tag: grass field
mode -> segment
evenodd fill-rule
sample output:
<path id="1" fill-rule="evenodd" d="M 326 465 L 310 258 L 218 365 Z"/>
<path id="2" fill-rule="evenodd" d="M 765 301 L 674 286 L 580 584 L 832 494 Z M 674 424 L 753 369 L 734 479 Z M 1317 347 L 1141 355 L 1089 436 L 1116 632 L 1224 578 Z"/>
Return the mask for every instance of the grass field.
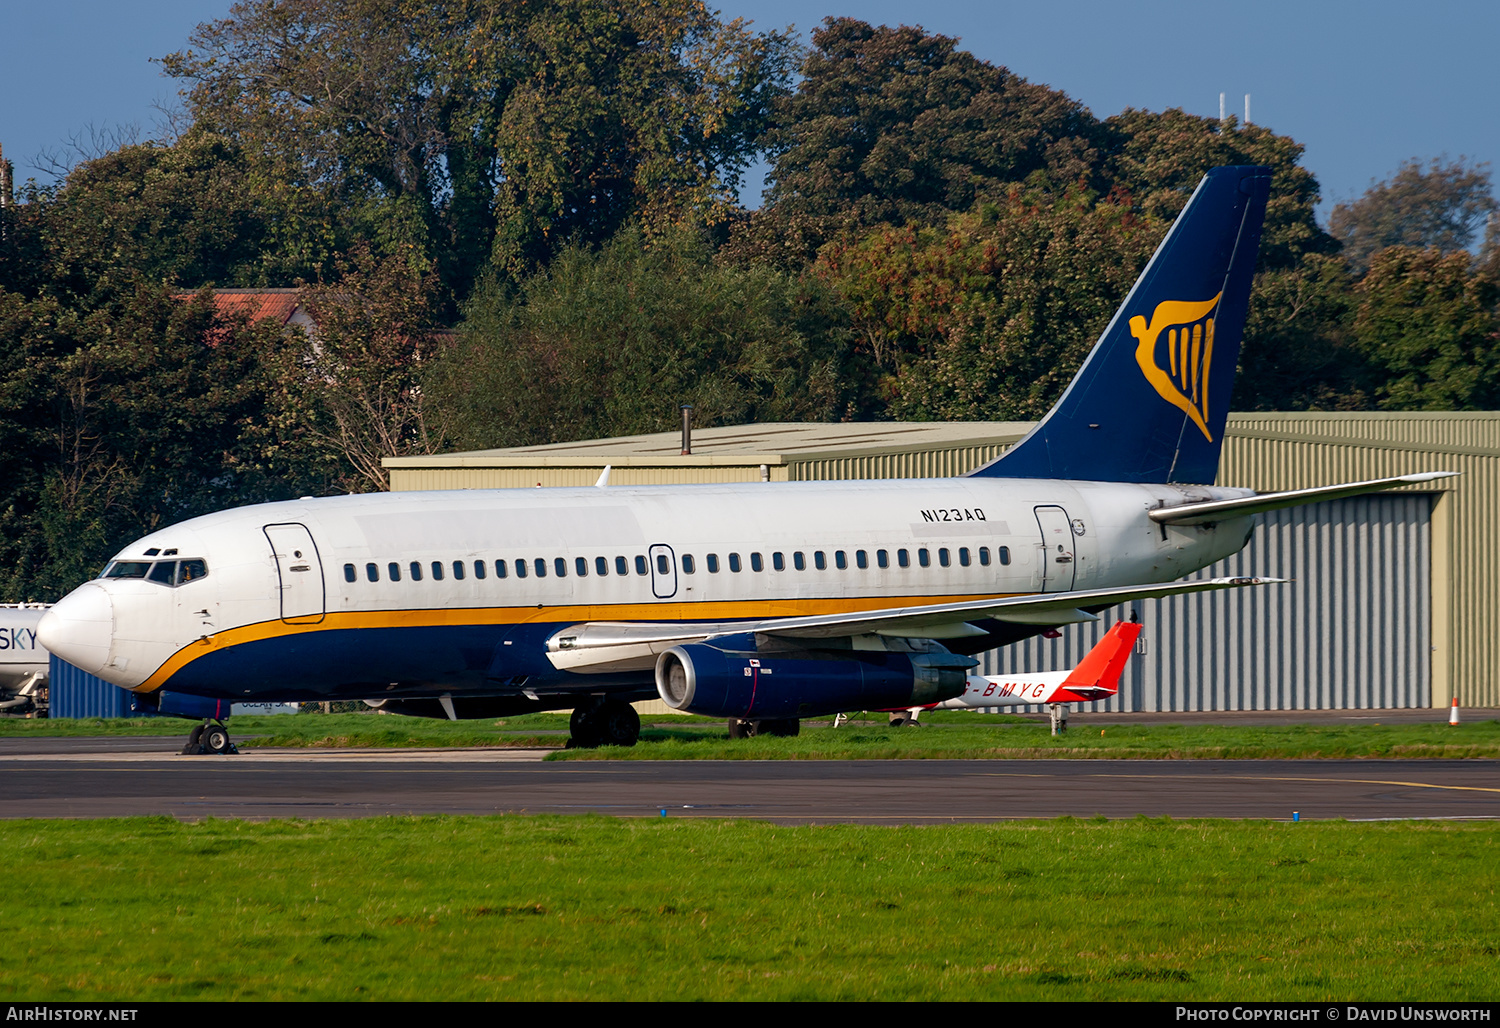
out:
<path id="1" fill-rule="evenodd" d="M 230 730 L 241 747 L 425 747 L 466 746 L 559 748 L 549 759 L 725 759 L 1058 758 L 1500 758 L 1500 721 L 1472 722 L 1452 727 L 1434 718 L 1434 723 L 1385 725 L 1373 723 L 1259 726 L 1171 725 L 1090 726 L 1088 718 L 1075 718 L 1070 731 L 1054 738 L 1044 722 L 1007 715 L 930 712 L 931 724 L 918 728 L 889 728 L 882 714 L 834 730 L 825 722 L 805 722 L 800 737 L 729 740 L 724 722 L 686 716 L 646 716 L 638 746 L 563 751 L 569 718 L 564 714 L 534 714 L 495 720 L 452 722 L 418 718 L 356 714 L 234 717 Z M 0 739 L 95 735 L 186 735 L 189 723 L 176 719 L 108 720 L 0 720 Z"/>
<path id="2" fill-rule="evenodd" d="M 1500 825 L 1441 823 L 1066 821 L 920 827 L 782 827 L 750 822 L 505 817 L 184 824 L 168 819 L 4 823 L 0 855 L 13 883 L 0 900 L 0 992 L 6 1000 L 313 999 L 836 999 L 1481 1000 L 1500 993 Z"/>

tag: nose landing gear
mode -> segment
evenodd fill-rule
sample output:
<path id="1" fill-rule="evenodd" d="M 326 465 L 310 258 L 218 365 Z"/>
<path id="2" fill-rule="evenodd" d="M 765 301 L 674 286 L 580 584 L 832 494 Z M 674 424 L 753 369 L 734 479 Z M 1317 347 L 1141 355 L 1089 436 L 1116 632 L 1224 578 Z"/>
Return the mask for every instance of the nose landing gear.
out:
<path id="1" fill-rule="evenodd" d="M 232 742 L 226 727 L 220 722 L 213 720 L 207 720 L 202 724 L 194 727 L 182 751 L 182 755 L 238 755 L 238 749 Z"/>

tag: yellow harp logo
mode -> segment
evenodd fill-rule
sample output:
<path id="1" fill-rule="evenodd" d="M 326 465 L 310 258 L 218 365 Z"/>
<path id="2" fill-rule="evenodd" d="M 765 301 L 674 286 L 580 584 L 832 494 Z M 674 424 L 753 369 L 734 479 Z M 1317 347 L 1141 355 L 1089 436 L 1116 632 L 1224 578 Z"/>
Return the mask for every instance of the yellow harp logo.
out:
<path id="1" fill-rule="evenodd" d="M 1146 379 L 1162 398 L 1185 412 L 1211 443 L 1213 438 L 1207 426 L 1209 414 L 1209 384 L 1214 341 L 1215 319 L 1211 317 L 1221 297 L 1222 293 L 1209 300 L 1197 302 L 1167 301 L 1158 304 L 1149 323 L 1141 316 L 1132 317 L 1128 326 L 1138 341 L 1136 359 Z M 1169 371 L 1157 364 L 1157 344 L 1164 331 L 1167 337 L 1166 353 Z"/>

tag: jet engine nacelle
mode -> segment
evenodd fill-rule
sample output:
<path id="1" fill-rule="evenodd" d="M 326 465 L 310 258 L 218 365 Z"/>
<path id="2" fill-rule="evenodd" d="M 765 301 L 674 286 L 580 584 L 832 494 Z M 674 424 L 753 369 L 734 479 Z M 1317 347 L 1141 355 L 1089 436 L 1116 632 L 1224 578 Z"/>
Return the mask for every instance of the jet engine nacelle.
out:
<path id="1" fill-rule="evenodd" d="M 698 642 L 671 647 L 658 657 L 655 674 L 658 693 L 667 705 L 679 711 L 713 717 L 771 719 L 811 717 L 844 711 L 924 705 L 955 697 L 964 692 L 968 670 L 979 663 L 972 658 L 947 652 L 913 653 L 872 651 L 843 651 L 827 655 L 808 651 L 768 655 Z"/>

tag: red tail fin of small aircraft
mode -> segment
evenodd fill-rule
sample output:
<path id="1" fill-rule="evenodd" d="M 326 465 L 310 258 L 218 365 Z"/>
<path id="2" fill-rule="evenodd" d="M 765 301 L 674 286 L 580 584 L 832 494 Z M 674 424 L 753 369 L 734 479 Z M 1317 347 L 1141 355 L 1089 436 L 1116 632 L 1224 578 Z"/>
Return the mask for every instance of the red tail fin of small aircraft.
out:
<path id="1" fill-rule="evenodd" d="M 1086 701 L 1102 699 L 1117 693 L 1120 678 L 1142 628 L 1139 623 L 1122 621 L 1115 624 L 1101 641 L 1087 653 L 1065 681 L 1058 694 L 1052 698 L 1052 702 L 1065 702 L 1069 700 Z"/>

